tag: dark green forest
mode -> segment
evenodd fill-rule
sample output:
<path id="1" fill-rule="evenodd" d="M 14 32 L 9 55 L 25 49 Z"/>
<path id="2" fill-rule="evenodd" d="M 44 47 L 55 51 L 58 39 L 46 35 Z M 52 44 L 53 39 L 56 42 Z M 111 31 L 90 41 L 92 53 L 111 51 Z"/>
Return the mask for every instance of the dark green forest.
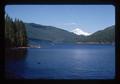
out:
<path id="1" fill-rule="evenodd" d="M 8 47 L 6 48 L 11 47 L 18 47 L 27 46 L 27 41 L 28 43 L 27 38 L 27 34 L 26 29 L 24 24 L 21 20 L 17 19 L 14 20 L 14 22 L 12 18 L 10 18 L 10 15 L 9 17 L 7 13 L 5 16 L 5 47 Z"/>

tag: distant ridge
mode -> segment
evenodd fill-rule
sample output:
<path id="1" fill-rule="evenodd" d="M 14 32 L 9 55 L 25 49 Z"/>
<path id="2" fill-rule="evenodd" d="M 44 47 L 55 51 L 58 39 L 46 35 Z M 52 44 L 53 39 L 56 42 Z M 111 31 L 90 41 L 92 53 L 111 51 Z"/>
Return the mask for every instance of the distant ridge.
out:
<path id="1" fill-rule="evenodd" d="M 57 43 L 66 42 L 72 43 L 75 42 L 75 37 L 78 35 L 75 34 L 62 29 L 51 26 L 45 26 L 32 23 L 25 23 L 25 24 L 27 31 L 28 38 L 32 38 L 42 40 L 48 40 L 56 43 L 57 41 Z"/>
<path id="2" fill-rule="evenodd" d="M 47 26 L 33 23 L 25 23 L 26 28 L 28 37 L 29 38 L 41 40 L 44 40 L 49 41 L 55 43 L 72 43 L 85 42 L 89 42 L 93 43 L 91 42 L 96 43 L 94 42 L 101 43 L 113 43 L 115 40 L 115 26 L 113 25 L 108 27 L 103 30 L 96 31 L 96 32 L 87 36 L 85 35 L 79 35 L 75 34 L 72 32 L 67 31 L 56 27 L 51 26 Z"/>

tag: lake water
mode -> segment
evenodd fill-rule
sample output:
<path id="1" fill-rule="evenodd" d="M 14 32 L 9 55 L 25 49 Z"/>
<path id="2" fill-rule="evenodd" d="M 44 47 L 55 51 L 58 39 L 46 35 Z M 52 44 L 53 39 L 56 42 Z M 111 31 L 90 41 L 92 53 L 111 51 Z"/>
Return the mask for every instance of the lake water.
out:
<path id="1" fill-rule="evenodd" d="M 83 45 L 77 44 L 54 44 L 54 45 L 43 48 L 29 48 L 27 53 L 26 58 L 18 60 L 11 60 L 6 62 L 6 70 L 13 73 L 21 76 L 27 79 L 114 79 L 115 75 L 115 48 L 113 45 L 109 45 L 103 44 L 102 45 L 98 44 L 88 44 L 90 45 L 82 44 Z"/>

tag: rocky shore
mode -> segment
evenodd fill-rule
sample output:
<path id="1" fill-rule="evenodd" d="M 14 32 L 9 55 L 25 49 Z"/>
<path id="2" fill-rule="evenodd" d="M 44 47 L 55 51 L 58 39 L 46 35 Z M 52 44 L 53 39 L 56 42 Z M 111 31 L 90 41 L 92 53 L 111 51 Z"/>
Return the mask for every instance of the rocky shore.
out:
<path id="1" fill-rule="evenodd" d="M 30 45 L 28 46 L 24 46 L 11 48 L 12 49 L 20 49 L 33 48 L 43 48 L 41 46 L 35 45 Z"/>

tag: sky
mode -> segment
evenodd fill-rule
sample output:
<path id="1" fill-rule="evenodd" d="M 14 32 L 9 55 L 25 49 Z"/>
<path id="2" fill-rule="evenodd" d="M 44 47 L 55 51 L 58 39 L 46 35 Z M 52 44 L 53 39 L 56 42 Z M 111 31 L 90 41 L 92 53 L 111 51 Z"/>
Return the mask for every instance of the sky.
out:
<path id="1" fill-rule="evenodd" d="M 5 7 L 5 11 L 10 17 L 14 19 L 17 18 L 25 22 L 30 23 L 35 23 L 43 25 L 53 26 L 70 31 L 74 30 L 75 28 L 79 28 L 86 32 L 91 33 L 95 32 L 99 30 L 105 29 L 107 27 L 113 25 L 115 25 L 115 7 L 112 5 L 6 5 Z"/>

